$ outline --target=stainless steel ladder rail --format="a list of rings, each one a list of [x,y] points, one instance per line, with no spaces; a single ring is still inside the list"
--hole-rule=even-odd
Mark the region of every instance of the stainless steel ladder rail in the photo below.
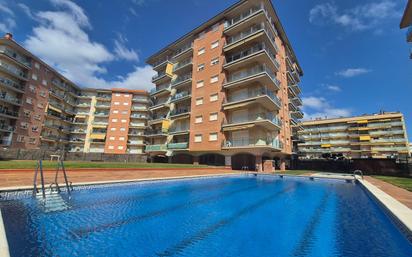
[[[44,198],[46,198],[45,190],[44,181],[43,167],[42,160],[39,160],[36,165],[36,167],[33,182],[33,196],[36,196],[38,192],[37,185],[37,177],[39,172],[40,172],[42,196]]]
[[[360,170],[355,170],[353,173],[354,178],[356,179],[356,176],[357,174],[361,176],[362,180],[364,179],[363,172]]]
[[[71,186],[70,188],[69,184],[66,171],[64,166],[64,162],[61,160],[60,162],[59,160],[58,166],[56,170],[54,183],[53,183],[49,186],[52,187],[52,185],[55,184],[58,192],[60,193],[60,187],[58,183],[58,177],[60,169],[60,167],[63,173],[66,189],[69,195],[71,195]]]

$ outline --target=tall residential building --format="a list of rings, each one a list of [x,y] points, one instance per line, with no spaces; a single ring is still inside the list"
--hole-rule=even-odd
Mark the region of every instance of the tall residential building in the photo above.
[[[401,21],[400,26],[401,29],[408,28],[406,35],[407,41],[407,42],[412,43],[412,0],[408,0],[407,6],[406,7]],[[410,52],[410,57],[412,60],[412,49]]]
[[[77,86],[14,41],[11,34],[7,34],[4,38],[0,39],[0,134],[1,146],[7,148],[34,149],[41,149],[57,151],[82,152],[99,152],[119,154],[131,153],[136,154],[144,154],[145,142],[144,132],[147,124],[149,99],[147,92],[139,90],[132,90],[114,89],[110,90],[96,89],[83,89]]]
[[[231,166],[237,169],[260,169],[276,160],[282,170],[292,153],[291,129],[302,118],[299,82],[303,73],[273,6],[270,0],[242,0],[217,15],[150,57],[147,61],[158,74],[152,78],[156,86],[150,93],[153,104],[149,109],[152,115],[149,124],[147,153],[155,160],[161,161],[169,157],[174,162],[190,162]]]
[[[403,114],[399,113],[381,113],[379,114],[358,116],[356,117],[329,119],[322,119],[302,122],[303,130],[298,132],[299,137],[305,142],[298,144],[300,158],[307,159],[325,158],[325,154],[329,156],[352,158],[406,158],[410,153],[409,144]]]

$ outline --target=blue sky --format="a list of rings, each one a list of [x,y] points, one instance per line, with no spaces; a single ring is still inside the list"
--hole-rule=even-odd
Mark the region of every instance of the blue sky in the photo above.
[[[305,74],[301,84],[306,118],[343,116],[377,112],[381,110],[390,111],[399,111],[404,112],[410,136],[412,134],[412,60],[408,59],[409,47],[406,41],[405,32],[399,29],[400,19],[407,0],[347,0],[343,1],[319,0],[273,0],[275,6]],[[150,79],[154,72],[144,62],[147,57],[232,4],[236,0],[180,0],[176,1],[160,0],[125,0],[119,1],[103,0],[99,1],[81,0],[0,0],[0,32],[12,31],[15,39],[78,84],[87,87],[109,87],[151,88]]]

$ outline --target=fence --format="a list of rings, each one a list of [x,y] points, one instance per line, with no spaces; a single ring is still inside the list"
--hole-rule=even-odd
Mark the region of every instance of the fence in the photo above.
[[[94,153],[82,153],[62,152],[50,151],[38,149],[33,150],[21,149],[0,149],[0,160],[40,160],[38,159],[46,160],[50,160],[51,155],[60,155],[64,161],[85,161],[108,162],[128,162],[143,163],[147,162],[147,158],[145,155],[129,154],[116,154]]]

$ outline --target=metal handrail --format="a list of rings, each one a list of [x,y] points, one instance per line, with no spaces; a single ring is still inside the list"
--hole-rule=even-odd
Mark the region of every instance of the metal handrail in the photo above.
[[[363,172],[360,170],[355,170],[353,173],[354,178],[356,179],[356,174],[359,174],[361,176],[362,180],[364,179]]]
[[[45,193],[44,180],[43,167],[42,160],[39,160],[36,165],[36,166],[33,183],[33,196],[36,196],[38,192],[37,185],[37,180],[38,172],[40,171],[41,182],[42,190],[42,195],[44,199],[46,197]]]

